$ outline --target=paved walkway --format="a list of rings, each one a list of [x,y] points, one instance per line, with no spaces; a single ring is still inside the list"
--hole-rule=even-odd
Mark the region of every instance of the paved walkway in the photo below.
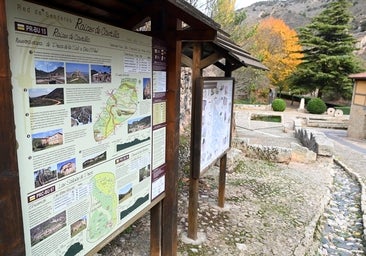
[[[304,127],[305,125],[305,118],[311,114],[299,112],[294,108],[287,108],[285,112],[277,112],[262,110],[254,110],[236,111],[236,118],[237,121],[236,126],[238,130],[237,132],[249,139],[251,144],[256,144],[256,143],[265,145],[276,144],[285,145],[291,142],[296,141],[293,136],[291,129],[286,133],[283,132],[285,127],[290,127],[295,119],[303,120]],[[310,127],[322,132],[334,142],[334,157],[360,176],[366,185],[366,140],[354,139],[347,136],[347,131],[338,129],[325,129]],[[256,121],[250,120],[251,115],[259,114],[257,113],[270,115],[277,114],[283,116],[282,124]]]
[[[360,176],[365,185],[366,183],[366,139],[362,140],[348,137],[346,130],[338,129],[328,129],[316,128],[312,127],[311,129],[315,129],[322,132],[329,138],[333,141],[334,145],[334,155],[335,159],[341,161],[345,165],[352,171]],[[284,120],[288,122],[297,118],[301,118],[305,119],[309,114],[305,113],[300,113],[295,109],[290,109],[284,112]]]

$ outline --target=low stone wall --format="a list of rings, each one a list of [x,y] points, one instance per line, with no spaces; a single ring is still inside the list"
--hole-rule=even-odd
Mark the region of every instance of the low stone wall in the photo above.
[[[309,129],[300,128],[296,128],[295,131],[295,137],[300,140],[303,146],[304,146],[316,153],[319,156],[332,157],[334,154],[334,146],[333,142],[329,139],[328,139],[324,133],[317,131]]]
[[[295,128],[295,137],[300,141],[302,145],[292,142],[290,148],[274,146],[267,146],[256,144],[249,144],[249,140],[236,138],[232,142],[232,146],[240,150],[248,157],[261,159],[281,163],[289,163],[290,161],[306,163],[310,163],[316,161],[317,157],[328,157],[332,158],[334,154],[334,145],[332,141],[326,137],[324,133],[315,130],[300,128]]]
[[[271,105],[261,105],[257,104],[259,105],[251,104],[234,104],[234,110],[271,110]]]
[[[333,117],[325,116],[315,117],[309,116],[311,117],[307,117],[307,121],[306,125],[309,127],[329,128],[338,129],[347,129],[349,125],[349,116],[341,117]]]
[[[288,163],[292,161],[306,163],[310,163],[316,161],[316,153],[296,143],[292,143],[290,148],[274,146],[267,146],[256,144],[249,144],[247,139],[234,139],[232,142],[232,146],[236,149],[241,150],[246,157],[254,158],[271,161],[271,162],[284,163]]]
[[[252,144],[254,145],[249,145],[247,146],[246,155],[247,157],[256,158],[273,162],[286,163],[290,162],[291,160],[291,149],[280,147],[267,146]]]

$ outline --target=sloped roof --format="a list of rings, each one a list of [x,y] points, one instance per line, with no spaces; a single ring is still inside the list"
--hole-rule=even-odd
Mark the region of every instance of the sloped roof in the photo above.
[[[361,73],[353,74],[349,75],[350,78],[358,80],[366,80],[366,72]]]
[[[154,17],[155,17],[160,13],[174,17],[184,22],[189,25],[189,28],[201,32],[209,30],[217,31],[220,27],[220,25],[183,0],[74,0],[70,1],[64,0],[28,0],[28,1],[55,9],[78,15],[83,16],[112,25],[129,30],[135,30],[137,26]],[[204,33],[201,33],[201,37],[204,37]]]
[[[228,54],[232,56],[233,57],[244,66],[249,66],[260,69],[264,70],[268,70],[268,68],[260,62],[257,58],[253,57],[250,53],[241,48],[240,46],[236,44],[227,36],[222,33],[218,33],[217,37],[214,43],[226,50]]]
[[[188,42],[205,42],[204,48],[205,54],[210,54],[217,50],[221,51],[233,66],[233,70],[242,66],[251,66],[259,69],[268,70],[261,62],[242,49],[228,38],[224,31],[220,31],[220,25],[191,5],[183,0],[75,0],[71,1],[59,0],[28,0],[30,2],[82,16],[122,28],[134,31],[146,22],[153,19],[163,13],[163,17],[168,15],[184,22],[186,26],[180,30],[178,29],[175,33],[176,39]],[[161,29],[165,27],[164,21],[157,20]],[[184,54],[189,56],[190,54],[186,47]],[[218,49],[208,45],[213,43]],[[152,36],[156,35],[157,32],[153,32]]]
[[[227,63],[225,63],[226,68],[228,68],[232,71],[241,67],[246,67],[250,66],[259,69],[264,70],[268,70],[268,68],[260,62],[260,61],[231,40],[227,34],[223,31],[218,31],[216,39],[210,42],[204,42],[202,45],[202,54],[201,59],[210,59],[209,61],[205,61],[200,68],[204,68],[212,64],[219,66],[220,68],[225,66],[219,61],[225,58]],[[193,42],[188,41],[183,43],[182,53],[186,56],[192,59],[193,51]]]

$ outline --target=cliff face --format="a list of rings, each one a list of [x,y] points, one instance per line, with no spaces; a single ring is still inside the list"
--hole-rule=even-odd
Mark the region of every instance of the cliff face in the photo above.
[[[290,27],[296,30],[301,27],[302,27],[311,22],[312,18],[320,13],[332,0],[269,0],[267,1],[258,2],[248,7],[238,10],[239,11],[245,11],[247,16],[246,22],[249,24],[254,24],[267,17],[270,16],[281,19]],[[350,0],[351,4],[350,11],[354,17],[351,23],[351,32],[358,41],[357,47],[361,49],[357,52],[361,57],[366,60],[366,11],[366,0]]]

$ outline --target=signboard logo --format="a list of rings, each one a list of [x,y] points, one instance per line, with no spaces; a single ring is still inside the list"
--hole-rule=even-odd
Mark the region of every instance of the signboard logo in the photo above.
[[[15,29],[16,31],[20,31],[35,34],[47,36],[47,28],[23,23],[19,22],[15,22]]]

